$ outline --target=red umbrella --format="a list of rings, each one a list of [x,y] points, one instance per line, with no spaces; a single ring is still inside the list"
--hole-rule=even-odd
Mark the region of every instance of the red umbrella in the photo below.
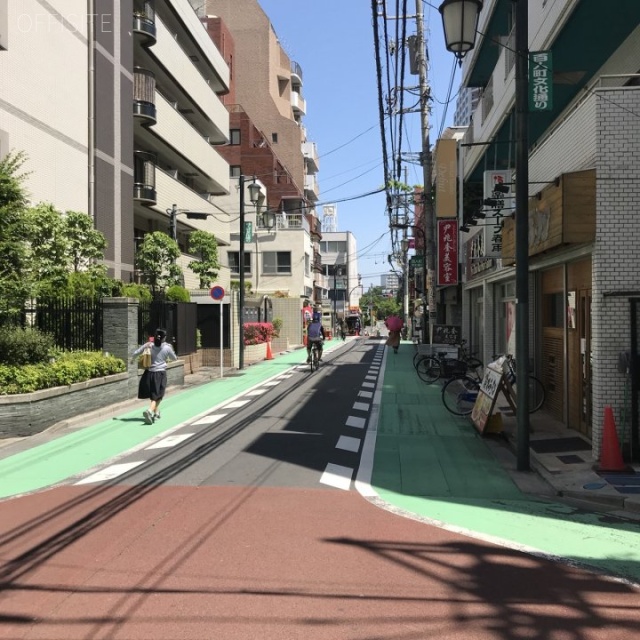
[[[402,329],[403,323],[402,319],[397,316],[392,316],[386,319],[386,324],[389,330],[394,331],[399,331]]]

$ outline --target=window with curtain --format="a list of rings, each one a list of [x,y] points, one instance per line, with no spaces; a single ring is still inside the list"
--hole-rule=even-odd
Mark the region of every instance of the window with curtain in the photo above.
[[[291,252],[263,252],[262,257],[262,270],[264,274],[274,275],[279,274],[291,274]]]

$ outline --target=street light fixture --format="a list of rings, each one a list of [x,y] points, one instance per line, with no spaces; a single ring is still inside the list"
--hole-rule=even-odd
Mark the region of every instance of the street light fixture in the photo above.
[[[515,228],[516,322],[516,377],[518,381],[517,412],[517,469],[521,471],[529,470],[529,308],[528,205],[529,164],[528,149],[528,0],[513,0],[515,7],[515,130],[516,135]],[[439,9],[442,15],[447,50],[453,52],[459,60],[474,46],[479,14],[482,7],[482,0],[444,0]]]
[[[240,332],[239,345],[239,370],[244,369],[244,311],[245,289],[245,272],[244,255],[246,231],[245,224],[245,188],[246,176],[241,174],[239,177],[239,188],[240,192],[239,197],[240,209],[239,224],[240,228],[239,251],[239,325]],[[249,196],[251,203],[255,206],[259,203],[261,188],[254,177],[252,183],[248,184]]]
[[[204,212],[195,212],[188,209],[178,209],[176,204],[172,204],[172,208],[166,210],[166,212],[169,216],[169,234],[172,239],[177,242],[177,214],[185,214],[187,218],[204,220],[212,214]]]

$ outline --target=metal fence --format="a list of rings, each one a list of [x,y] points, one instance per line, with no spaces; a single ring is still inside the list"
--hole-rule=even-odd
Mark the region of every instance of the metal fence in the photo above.
[[[77,350],[98,351],[102,349],[103,341],[103,308],[100,300],[83,298],[63,298],[47,299],[39,298],[28,303],[21,311],[11,310],[0,310],[0,326],[16,326],[24,328],[32,327],[53,336],[55,344],[58,348],[68,351]]]
[[[172,344],[177,355],[187,355],[196,351],[197,303],[171,302],[160,300],[155,300],[151,302],[141,302],[139,306],[138,323],[138,334],[140,344],[146,342],[154,333],[157,328],[164,328],[167,332],[167,341]]]

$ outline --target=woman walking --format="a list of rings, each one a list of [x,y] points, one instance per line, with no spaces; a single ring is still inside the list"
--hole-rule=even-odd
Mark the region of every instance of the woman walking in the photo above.
[[[396,354],[398,353],[398,348],[400,344],[401,334],[401,330],[403,326],[403,320],[395,314],[385,319],[385,324],[388,330],[388,338],[386,342],[386,346],[391,346]]]
[[[152,344],[145,343],[133,352],[132,359],[140,354],[150,346],[151,356],[151,364],[144,372],[140,379],[138,393],[138,399],[150,399],[150,407],[142,413],[146,424],[152,424],[160,418],[159,406],[165,394],[167,383],[167,360],[178,360],[171,344],[166,342],[166,330],[158,328],[155,332]]]

